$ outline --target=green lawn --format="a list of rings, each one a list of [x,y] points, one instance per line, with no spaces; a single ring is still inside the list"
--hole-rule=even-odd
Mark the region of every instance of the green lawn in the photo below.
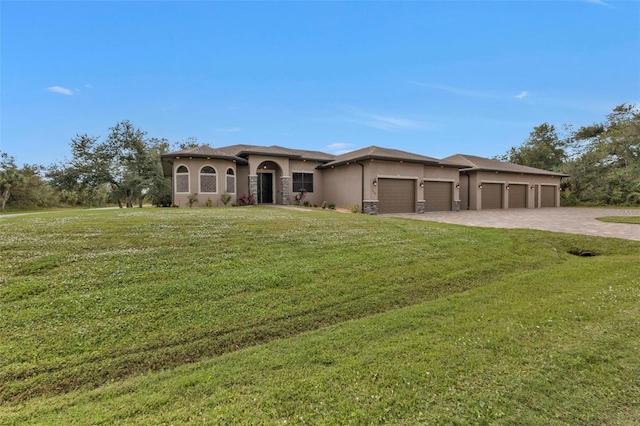
[[[597,218],[597,219],[604,222],[623,223],[634,224],[640,224],[640,216],[605,216],[607,217],[603,217]]]
[[[318,210],[301,211],[257,207],[217,209],[153,209],[69,211],[0,219],[2,274],[0,278],[0,423],[17,424],[348,424],[634,424],[640,415],[640,242],[532,231],[476,228]],[[585,258],[567,253],[587,250],[598,256]]]

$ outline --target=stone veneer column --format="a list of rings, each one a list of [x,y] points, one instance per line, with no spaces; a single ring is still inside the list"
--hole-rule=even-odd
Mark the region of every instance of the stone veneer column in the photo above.
[[[417,202],[417,212],[418,214],[422,214],[425,213],[425,201],[423,200]]]
[[[290,195],[291,197],[290,184],[291,178],[288,176],[281,176],[282,190],[282,204],[285,205],[289,205],[290,203]]]
[[[256,175],[249,175],[249,194],[250,198],[252,196],[255,201],[256,205],[258,202],[258,176]]]
[[[377,215],[378,213],[378,201],[363,201],[362,212],[364,214]]]

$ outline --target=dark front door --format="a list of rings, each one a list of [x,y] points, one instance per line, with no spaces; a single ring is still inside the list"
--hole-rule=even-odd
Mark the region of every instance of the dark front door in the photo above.
[[[273,204],[273,175],[270,173],[258,173],[258,204]]]

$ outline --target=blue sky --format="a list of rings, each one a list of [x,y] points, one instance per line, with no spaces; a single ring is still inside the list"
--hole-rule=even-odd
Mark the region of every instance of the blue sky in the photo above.
[[[636,1],[574,1],[268,2],[70,1],[1,1],[1,111],[0,150],[14,156],[18,163],[50,165],[70,157],[69,140],[79,133],[105,137],[114,124],[126,118],[151,136],[177,142],[191,137],[215,147],[233,144],[277,145],[335,153],[375,145],[441,158],[458,153],[492,157],[524,142],[533,127],[542,123],[584,125],[603,121],[616,104],[640,102],[640,2]]]

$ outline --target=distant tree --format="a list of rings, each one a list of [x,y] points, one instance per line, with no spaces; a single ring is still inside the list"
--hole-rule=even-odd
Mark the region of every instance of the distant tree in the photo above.
[[[114,193],[119,203],[123,196],[127,207],[132,207],[134,198],[138,201],[138,205],[142,207],[144,197],[150,186],[158,166],[157,160],[149,151],[149,147],[146,138],[146,132],[134,127],[130,121],[125,120],[118,123],[110,129],[110,133],[105,144],[106,150],[111,153],[112,161],[110,173],[110,182],[114,187]]]
[[[565,198],[572,203],[640,205],[640,110],[634,105],[623,104],[614,108],[613,112],[607,116],[607,122],[582,127],[573,133],[572,139],[580,151],[576,158],[566,164],[564,170],[570,177],[565,180]]]
[[[0,153],[0,180],[1,202],[1,210],[4,210],[7,202],[13,190],[18,184],[22,182],[24,178],[15,163],[14,157],[10,156],[6,153]]]
[[[104,197],[103,189],[108,188],[111,199],[122,207],[124,203],[128,207],[133,207],[134,199],[141,208],[145,195],[151,191],[162,172],[156,146],[146,138],[146,132],[136,128],[129,120],[123,120],[111,128],[106,139],[101,142],[98,137],[91,137],[85,134],[77,136],[71,141],[72,159],[62,164],[52,166],[47,174],[54,186],[65,194],[69,200],[75,198],[68,195],[73,191],[79,199],[87,199],[90,205],[95,202],[103,203]]]
[[[175,150],[185,150],[198,147],[201,146],[208,146],[208,144],[203,144],[199,143],[197,137],[191,136],[180,142],[175,143]]]
[[[172,203],[171,177],[165,177],[162,169],[162,165],[160,155],[169,152],[170,146],[169,142],[165,139],[153,138],[149,140],[149,150],[150,154],[154,159],[156,166],[156,171],[152,175],[150,184],[147,196],[152,204],[156,206],[168,206]]]
[[[533,129],[528,138],[520,147],[511,147],[506,154],[496,157],[499,160],[541,169],[553,171],[559,171],[567,157],[565,150],[567,142],[560,139],[556,131],[555,126],[545,122]]]
[[[51,185],[59,191],[77,194],[70,199],[75,199],[79,202],[87,202],[91,206],[95,195],[101,185],[111,182],[111,174],[113,155],[104,145],[99,143],[99,138],[84,134],[75,136],[71,141],[72,158],[64,163],[51,165],[46,174],[50,181]]]
[[[16,207],[27,209],[38,207],[51,207],[59,203],[59,197],[44,178],[44,167],[40,165],[32,165],[26,164],[18,171],[22,176],[22,181],[17,183],[12,189],[12,194],[10,204]]]

